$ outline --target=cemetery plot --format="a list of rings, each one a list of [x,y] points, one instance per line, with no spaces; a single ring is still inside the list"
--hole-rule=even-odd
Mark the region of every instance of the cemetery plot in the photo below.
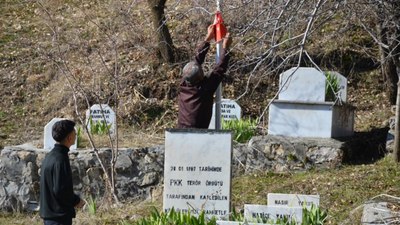
[[[164,186],[163,205],[163,210],[166,212],[173,208],[178,211],[185,212],[189,211],[198,215],[203,209],[207,216],[215,216],[218,218],[228,218],[230,206],[231,171],[232,136],[230,132],[220,131],[198,130],[180,130],[172,129],[166,131],[165,140]]]
[[[342,103],[346,101],[347,95],[347,79],[343,76],[336,72],[328,72],[326,77],[324,73],[313,68],[302,67],[292,68],[280,74],[279,99],[273,100],[269,108],[269,117],[268,134],[295,137],[317,137],[324,138],[352,136],[354,123],[354,107]]]

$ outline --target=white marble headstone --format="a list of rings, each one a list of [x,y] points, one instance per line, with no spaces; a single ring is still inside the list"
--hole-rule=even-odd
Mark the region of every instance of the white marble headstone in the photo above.
[[[233,120],[237,119],[237,120],[241,119],[241,108],[239,104],[235,101],[230,99],[222,99],[221,102],[221,116],[223,121]],[[215,109],[216,105],[215,103],[213,104],[212,117],[209,125],[209,129],[215,129]]]
[[[178,211],[185,212],[190,211],[194,214],[199,214],[202,208],[207,216],[215,216],[221,219],[228,217],[230,208],[231,170],[232,138],[232,132],[188,129],[168,129],[165,134],[165,152],[164,177],[163,211],[167,212],[173,208]]]
[[[325,102],[325,85],[326,79],[325,75],[321,72],[314,68],[304,67],[294,67],[280,74],[280,92],[278,96],[279,100],[295,101],[312,102]]]
[[[62,120],[65,120],[65,118],[53,118],[44,128],[44,149],[47,150],[51,150],[56,142],[53,138],[52,135],[52,128],[55,123]],[[76,150],[77,148],[77,139],[76,137],[75,144],[70,147],[70,150]]]
[[[89,132],[91,130],[90,127],[89,118],[93,119],[92,120],[92,124],[95,124],[101,121],[106,121],[107,125],[111,125],[110,129],[110,133],[113,134],[115,133],[116,116],[114,110],[106,104],[94,104],[90,109],[86,111],[86,121],[88,128]]]
[[[301,207],[305,206],[309,209],[310,209],[312,205],[317,206],[318,208],[319,204],[320,196],[318,195],[311,195],[291,194],[270,193],[268,193],[267,198],[268,205],[277,206],[299,207]]]
[[[244,218],[251,222],[251,221],[258,222],[257,220],[260,219],[267,221],[276,221],[279,219],[287,218],[290,220],[294,219],[297,223],[301,223],[302,221],[303,210],[302,207],[293,207],[281,206],[259,205],[245,204],[244,207]]]

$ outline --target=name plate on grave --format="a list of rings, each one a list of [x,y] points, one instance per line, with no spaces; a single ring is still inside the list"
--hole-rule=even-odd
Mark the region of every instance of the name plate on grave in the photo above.
[[[265,221],[271,222],[275,222],[279,219],[282,219],[287,218],[290,220],[294,220],[298,223],[302,223],[302,215],[303,211],[302,207],[293,207],[281,206],[259,205],[255,205],[245,204],[244,207],[244,217],[250,222],[252,221],[256,222]]]
[[[230,201],[231,177],[231,166],[232,136],[231,132],[221,131],[197,130],[183,129],[171,129],[166,131],[165,138],[164,188],[163,201],[163,208],[164,212],[168,212],[173,208],[178,211],[185,212],[189,211],[194,214],[198,214],[203,210],[207,216],[215,216],[218,218],[225,218],[229,217]]]
[[[237,120],[241,119],[241,108],[239,104],[238,105],[236,101],[229,99],[222,99],[221,102],[221,114],[222,120],[226,121],[231,120]],[[216,105],[214,102],[212,112],[213,112],[211,120],[209,125],[209,129],[215,129],[215,109]]]
[[[97,123],[106,123],[109,128],[110,132],[110,134],[114,134],[115,132],[116,116],[114,110],[106,104],[94,104],[90,109],[86,111],[86,121],[88,128],[89,131],[91,131],[91,126],[95,125]],[[90,122],[91,119],[91,124]]]
[[[297,207],[301,207],[305,206],[309,209],[310,209],[312,205],[319,206],[319,199],[320,199],[319,195],[310,195],[290,194],[269,193],[267,196],[268,204],[269,205],[282,206]]]

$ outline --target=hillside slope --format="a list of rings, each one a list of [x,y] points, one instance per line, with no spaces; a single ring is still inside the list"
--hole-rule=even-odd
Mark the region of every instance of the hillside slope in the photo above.
[[[181,68],[191,57],[198,40],[202,39],[206,27],[213,19],[207,12],[213,12],[214,5],[195,6],[169,2],[166,11],[169,26],[176,50],[177,62],[171,66],[163,63],[158,60],[148,8],[144,1],[135,1],[135,5],[127,1],[109,2],[86,1],[82,5],[80,1],[71,0],[43,2],[39,1],[27,2],[8,0],[0,2],[0,18],[2,31],[0,35],[0,146],[18,144],[41,139],[44,125],[54,117],[66,117],[76,119],[75,104],[82,115],[90,104],[107,103],[114,107],[118,105],[118,116],[122,139],[136,139],[122,145],[131,145],[140,144],[140,139],[135,135],[162,136],[164,127],[175,127],[177,110],[176,99]],[[355,125],[356,131],[367,131],[375,127],[381,127],[383,121],[391,116],[390,107],[384,92],[377,64],[363,62],[373,62],[374,58],[360,54],[362,43],[370,45],[371,41],[362,29],[354,29],[341,33],[339,28],[344,21],[333,20],[320,31],[316,32],[308,44],[310,54],[323,70],[337,70],[349,78],[348,98],[350,103],[357,107]],[[252,21],[252,14],[244,8],[229,8],[225,14],[225,20],[234,36],[233,56],[229,76],[224,85],[224,98],[235,98],[242,96],[238,101],[244,112],[244,117],[257,118],[267,105],[269,100],[276,92],[278,73],[270,74],[263,70],[254,71],[254,58],[258,57],[257,52],[251,53],[260,43],[254,38],[258,35],[256,31],[245,33],[243,27]],[[206,69],[211,69],[214,59],[214,55],[210,53],[205,64]],[[72,87],[77,91],[77,101],[74,101]],[[265,131],[268,121],[263,121],[261,129]],[[236,18],[237,13],[244,15],[240,18]],[[332,31],[327,35],[326,30]]]

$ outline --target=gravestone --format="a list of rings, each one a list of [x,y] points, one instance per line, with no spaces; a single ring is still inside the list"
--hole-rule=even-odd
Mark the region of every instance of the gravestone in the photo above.
[[[65,120],[65,118],[53,118],[44,128],[44,141],[43,148],[46,150],[51,150],[56,142],[53,138],[52,135],[52,128],[55,123],[62,120]],[[76,150],[77,148],[77,137],[75,140],[75,144],[70,147],[70,150]]]
[[[106,104],[94,104],[90,109],[86,111],[86,123],[88,127],[88,130],[91,131],[91,125],[104,122],[110,127],[110,134],[114,135],[115,131],[116,117],[114,110]],[[92,124],[90,124],[90,117],[92,121]]]
[[[268,134],[273,135],[279,135],[293,137],[313,137],[320,138],[343,137],[353,136],[354,130],[354,108],[348,104],[342,104],[338,101],[330,102],[325,101],[326,78],[324,73],[312,68],[301,67],[289,69],[280,75],[279,99],[272,101],[269,108],[269,115]],[[347,99],[347,79],[341,75],[335,72],[329,72],[337,78],[340,89],[338,94],[343,101]]]
[[[231,172],[232,142],[232,133],[224,131],[196,130],[185,129],[168,129],[165,135],[165,148],[164,181],[163,206],[164,212],[168,212],[173,208],[178,211],[185,212],[189,211],[197,216],[202,209],[208,217],[215,216],[222,219],[228,217],[230,208]]]
[[[325,86],[326,78],[324,74],[314,68],[307,67],[303,67],[295,68],[295,67],[283,72],[280,76],[280,92],[278,96],[279,100],[293,101],[312,102],[325,102]]]
[[[231,120],[237,120],[241,119],[241,108],[239,104],[238,105],[236,101],[229,99],[222,99],[221,102],[221,114],[222,120],[226,121]],[[214,102],[212,112],[213,112],[211,120],[209,125],[209,129],[215,129],[215,109],[216,105]]]
[[[303,208],[301,207],[276,206],[266,205],[259,205],[245,204],[244,207],[244,218],[251,222],[251,221],[258,222],[258,220],[269,221],[277,221],[278,219],[282,219],[286,218],[290,220],[294,220],[298,223],[302,223]]]
[[[308,208],[306,209],[310,209],[312,205],[317,206],[318,208],[319,204],[320,196],[318,195],[310,195],[290,194],[269,193],[268,192],[267,199],[268,206],[277,206],[298,207],[302,207],[304,206]]]

